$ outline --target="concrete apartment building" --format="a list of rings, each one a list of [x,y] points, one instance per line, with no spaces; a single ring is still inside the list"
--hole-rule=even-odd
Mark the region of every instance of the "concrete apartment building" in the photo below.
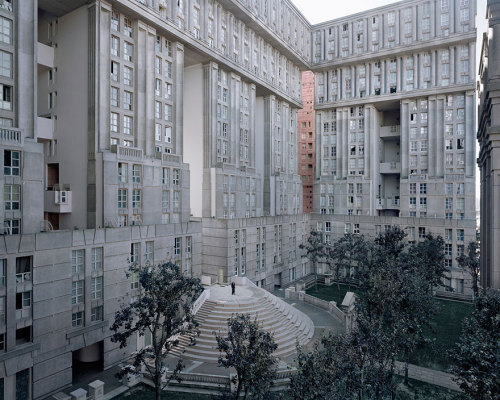
[[[430,232],[445,237],[446,264],[451,272],[447,284],[460,293],[464,293],[464,275],[456,266],[456,259],[468,241],[475,239],[475,52],[476,32],[475,25],[476,3],[468,0],[454,1],[442,0],[437,1],[405,1],[313,26],[312,33],[312,69],[315,73],[316,145],[316,178],[314,196],[314,212],[329,216],[322,218],[326,224],[341,225],[341,230],[365,233],[363,223],[368,220],[371,228],[386,225],[383,218],[399,217],[402,225],[408,228],[411,241]]]
[[[288,0],[227,1],[201,0],[96,0],[3,0],[0,4],[0,41],[2,100],[0,104],[0,139],[4,200],[0,205],[5,234],[0,237],[0,392],[5,398],[40,399],[69,386],[83,361],[102,369],[113,366],[145,342],[141,337],[122,350],[109,341],[109,326],[119,305],[137,294],[137,277],[125,275],[130,262],[145,264],[173,260],[189,275],[210,277],[213,283],[241,274],[267,289],[282,286],[310,273],[307,260],[301,257],[299,246],[311,228],[324,230],[326,241],[346,231],[374,233],[393,223],[409,229],[409,234],[438,233],[446,237],[449,265],[475,230],[472,195],[474,153],[470,146],[474,103],[474,2],[449,3],[446,14],[441,4],[424,0],[396,3],[396,40],[383,42],[390,7],[312,27]],[[316,145],[315,171],[315,214],[303,214],[298,111],[302,107],[301,72],[311,68],[315,71]],[[421,36],[419,13],[429,6],[433,17],[427,36]],[[364,92],[357,82],[361,56],[366,62]],[[464,277],[456,270],[448,283],[460,292]],[[363,56],[357,50],[358,20],[363,20]],[[433,81],[429,82],[417,65],[426,65],[429,52]],[[392,93],[390,69],[396,50],[396,93]],[[380,22],[378,49],[372,39],[373,19]],[[353,156],[347,136],[352,124],[357,139]],[[329,94],[335,86],[328,73],[337,69],[337,97]],[[409,89],[410,54],[414,61],[414,88]],[[413,22],[410,35],[399,31],[407,17]],[[448,15],[447,29],[437,30],[443,15]],[[428,161],[422,146],[426,126]],[[418,141],[416,167],[411,143]],[[451,206],[454,214],[449,219],[442,209]],[[377,85],[377,62],[384,73]],[[347,70],[352,74],[347,97]],[[331,44],[329,26],[337,39]]]
[[[488,31],[483,34],[483,40],[479,70],[480,80],[478,84],[478,96],[479,100],[478,115],[478,129],[477,136],[480,146],[478,161],[480,170],[481,196],[481,219],[480,223],[481,261],[481,283],[483,287],[500,288],[500,257],[498,250],[500,228],[498,221],[498,209],[497,205],[499,196],[498,189],[498,176],[500,155],[499,150],[500,142],[500,122],[495,114],[500,111],[500,67],[499,63],[500,51],[500,41],[497,37],[500,33],[500,4],[496,1],[488,1],[486,16],[488,23]]]
[[[316,155],[315,146],[315,137],[316,133],[315,126],[314,97],[314,74],[310,71],[302,72],[302,95],[303,107],[298,113],[299,173],[302,177],[303,199],[303,213],[310,213],[314,211],[313,196],[313,192],[315,176],[315,159]]]

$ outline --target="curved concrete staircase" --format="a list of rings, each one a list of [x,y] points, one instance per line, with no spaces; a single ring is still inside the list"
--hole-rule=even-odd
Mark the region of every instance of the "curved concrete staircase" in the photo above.
[[[227,320],[234,314],[247,314],[257,321],[262,328],[273,334],[278,347],[274,355],[278,357],[286,357],[296,352],[296,343],[303,345],[310,341],[314,333],[314,324],[308,316],[263,289],[248,284],[244,286],[238,286],[235,292],[245,292],[236,297],[227,296],[231,289],[227,287],[215,285],[210,288],[210,294],[196,313],[196,318],[199,323],[200,336],[196,337],[196,344],[190,345],[192,339],[188,336],[180,337],[178,346],[173,349],[171,354],[188,359],[211,363],[217,363],[219,352],[216,348],[215,333],[222,335],[227,335]],[[222,292],[222,296],[218,295]]]

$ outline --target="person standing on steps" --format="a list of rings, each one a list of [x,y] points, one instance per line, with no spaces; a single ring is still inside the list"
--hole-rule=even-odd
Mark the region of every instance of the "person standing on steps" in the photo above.
[[[235,295],[235,282],[233,282],[231,283],[232,295]]]

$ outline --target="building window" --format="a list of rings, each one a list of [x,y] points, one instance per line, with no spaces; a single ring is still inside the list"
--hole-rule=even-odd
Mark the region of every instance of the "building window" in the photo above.
[[[9,110],[13,109],[12,108],[12,88],[13,87],[2,84],[0,84],[0,109]]]
[[[78,304],[83,303],[84,299],[84,281],[82,280],[78,280],[80,281],[76,281],[72,282],[72,304]]]
[[[123,82],[125,85],[132,86],[132,68],[128,67],[125,66],[123,70]]]
[[[4,234],[9,235],[21,234],[20,233],[20,220],[18,219],[4,219]]]
[[[173,177],[172,181],[173,185],[179,185],[180,183],[180,169],[173,169]]]
[[[140,288],[139,287],[139,282],[140,284],[139,277],[139,273],[136,271],[130,273],[130,282],[131,288],[132,290]]]
[[[140,261],[140,243],[131,243],[131,263],[137,263],[137,265]]]
[[[128,164],[126,163],[120,163],[122,162],[118,163],[118,182],[121,183],[126,183],[127,181],[127,170]]]
[[[72,256],[71,260],[72,264],[72,272],[73,274],[77,273],[81,273],[84,272],[85,258],[85,252],[84,248],[79,250],[73,250],[72,252]]]
[[[4,209],[7,211],[16,210],[20,210],[20,185],[4,185]]]
[[[30,369],[26,369],[16,373],[16,394],[15,399],[29,399],[30,397],[31,386],[30,381],[31,381],[30,376]],[[22,343],[31,341],[31,327],[23,328],[23,330],[26,331],[23,335],[23,339],[29,339],[27,340],[23,340]],[[17,335],[16,331],[16,344],[18,344]]]
[[[100,321],[103,319],[103,308],[102,306],[98,306],[96,307],[92,307],[91,310],[91,322],[95,322]]]
[[[13,77],[12,76],[12,54],[8,52],[2,51],[0,49],[0,75],[9,78]]]
[[[132,174],[132,182],[135,183],[141,183],[141,165],[135,164],[133,165]]]
[[[168,190],[164,190],[162,193],[162,212],[164,213],[168,213],[169,211],[169,205],[170,193]]]
[[[79,327],[83,326],[83,315],[84,315],[83,311],[81,311],[72,314],[72,327]]]
[[[174,255],[180,255],[181,253],[181,237],[176,237],[174,240]]]
[[[116,113],[111,112],[110,115],[110,131],[113,132],[118,132],[118,114]]]
[[[133,118],[129,116],[125,115],[124,117],[123,115],[123,133],[128,135],[132,134],[132,132]]]
[[[102,299],[102,289],[103,283],[102,279],[104,277],[101,276],[97,277],[91,278],[91,299],[94,300],[98,299]]]
[[[426,228],[424,227],[419,227],[418,231],[419,233],[419,239],[421,239],[425,238],[426,234]]]
[[[133,96],[131,92],[125,91],[123,93],[123,108],[127,110],[132,110]]]
[[[111,63],[111,80],[117,82],[119,78],[119,64],[113,61]]]
[[[12,42],[12,21],[9,19],[2,17],[0,17],[0,41],[7,44],[11,44]]]
[[[97,248],[92,248],[91,251],[91,267],[93,271],[98,271],[102,270],[103,254],[103,250],[102,246]]]
[[[127,208],[127,189],[118,189],[118,207],[119,209],[123,209]]]
[[[141,206],[141,190],[139,189],[133,189],[132,196],[132,207],[135,208],[140,208]]]
[[[123,52],[123,56],[124,60],[132,62],[133,52],[133,46],[132,44],[125,41],[124,43]]]
[[[20,152],[18,151],[4,150],[4,175],[6,175],[13,176],[11,175],[19,176],[20,160]]]
[[[124,27],[123,31],[126,36],[131,37],[132,37],[132,21],[129,19],[128,18],[124,18]]]
[[[154,242],[152,241],[147,241],[146,244],[145,252],[144,257],[144,261],[147,263],[152,263],[153,261]]]

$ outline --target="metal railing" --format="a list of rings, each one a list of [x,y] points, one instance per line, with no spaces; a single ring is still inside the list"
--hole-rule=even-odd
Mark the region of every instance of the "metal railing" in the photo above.
[[[20,284],[26,282],[31,282],[32,278],[31,272],[25,272],[23,273],[17,273],[16,276],[16,284]]]

